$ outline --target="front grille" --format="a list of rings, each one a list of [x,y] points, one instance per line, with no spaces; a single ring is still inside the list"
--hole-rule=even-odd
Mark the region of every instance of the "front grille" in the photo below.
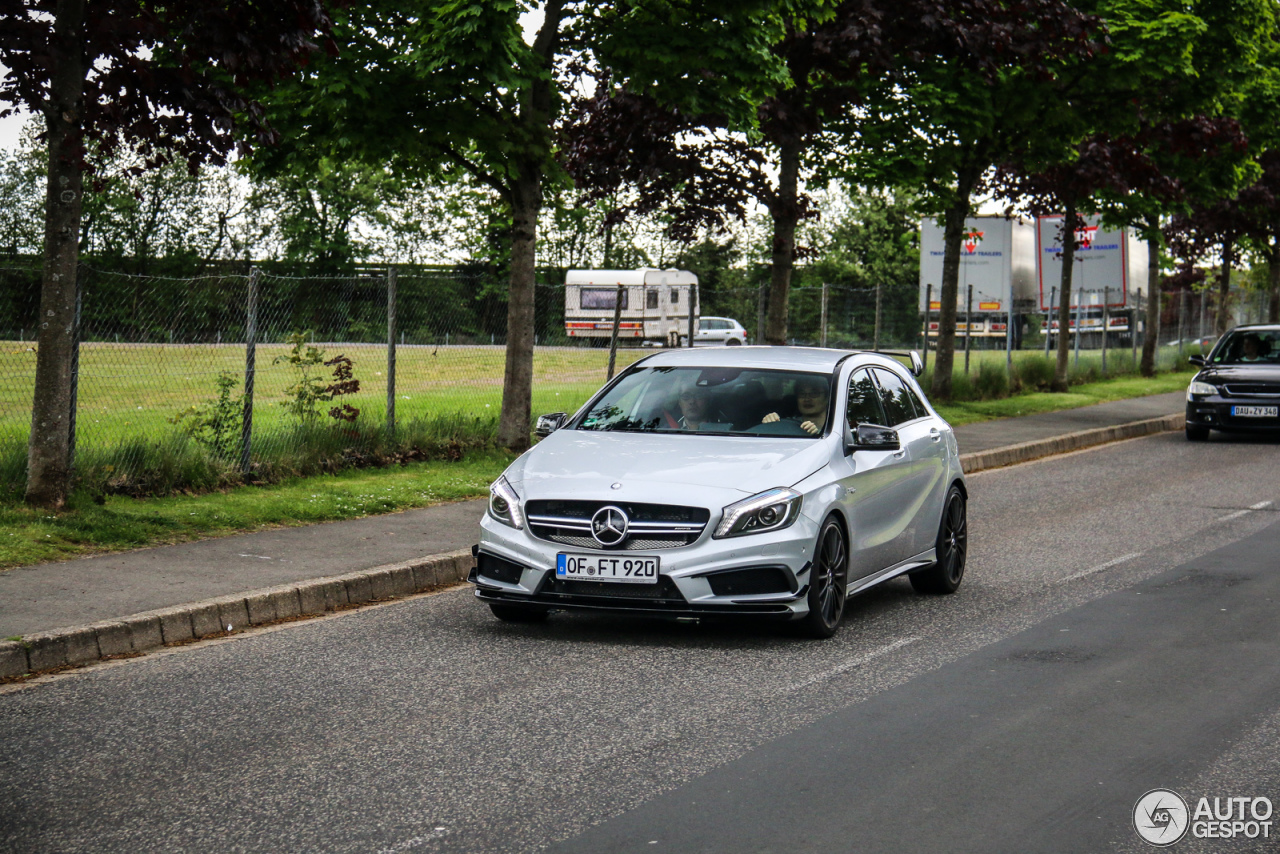
[[[679,547],[693,543],[698,539],[710,518],[710,512],[703,508],[625,502],[534,500],[528,502],[525,508],[531,534],[539,539],[579,548],[600,549],[604,547],[592,537],[591,518],[603,506],[617,506],[626,513],[629,521],[627,537],[612,550],[657,550]]]
[[[1280,383],[1233,383],[1222,386],[1226,396],[1237,397],[1280,397]]]
[[[642,584],[573,580],[559,580],[549,575],[547,581],[539,591],[542,596],[563,596],[577,599],[588,598],[611,599],[635,599],[685,604],[685,600],[669,577],[661,575],[657,584]]]

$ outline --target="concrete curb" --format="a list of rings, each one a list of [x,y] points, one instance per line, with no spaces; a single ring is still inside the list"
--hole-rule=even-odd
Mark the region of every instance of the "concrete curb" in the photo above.
[[[966,474],[1027,462],[1041,458],[1070,452],[1102,444],[1166,432],[1181,430],[1185,427],[1185,414],[1175,414],[1158,418],[1118,425],[1081,431],[1041,440],[1037,440],[985,451],[961,455],[961,464]]]
[[[225,635],[280,620],[317,615],[370,602],[407,596],[466,579],[475,561],[469,548],[407,562],[237,594],[138,614],[116,620],[25,635],[19,641],[0,641],[0,679],[19,677],[32,673],[88,663],[117,656],[133,655],[165,646],[207,637]]]

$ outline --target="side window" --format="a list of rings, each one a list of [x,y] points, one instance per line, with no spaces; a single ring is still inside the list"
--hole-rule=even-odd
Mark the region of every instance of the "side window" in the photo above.
[[[881,407],[878,390],[867,369],[859,369],[850,377],[847,412],[847,422],[851,430],[864,423],[886,426],[884,413]]]
[[[646,290],[646,309],[657,309],[659,304],[658,302],[659,298],[657,290],[651,290]]]
[[[917,393],[911,383],[904,381],[904,386],[913,405],[917,417],[924,417],[928,416],[929,412],[922,399]]]
[[[880,389],[880,396],[888,421],[884,426],[894,427],[917,417],[907,387],[898,376],[891,371],[876,368],[875,373]]]

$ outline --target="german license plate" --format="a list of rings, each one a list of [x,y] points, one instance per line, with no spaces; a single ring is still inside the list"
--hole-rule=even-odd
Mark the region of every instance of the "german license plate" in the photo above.
[[[558,553],[557,557],[556,578],[564,580],[585,580],[628,583],[657,584],[659,572],[659,558],[655,556],[619,556]]]
[[[1232,415],[1235,417],[1254,417],[1273,418],[1280,417],[1280,407],[1274,406],[1232,406]]]

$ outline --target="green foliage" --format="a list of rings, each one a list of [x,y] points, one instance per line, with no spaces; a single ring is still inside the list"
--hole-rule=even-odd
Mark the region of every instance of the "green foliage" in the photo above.
[[[309,330],[290,334],[285,341],[291,345],[289,352],[273,359],[273,364],[286,364],[294,371],[294,380],[285,390],[286,399],[279,404],[301,425],[312,425],[320,415],[320,404],[334,401],[335,397],[359,392],[359,381],[353,377],[353,361],[342,355],[326,360],[323,349],[307,343],[311,334]],[[354,421],[359,414],[359,410],[345,403],[329,409],[328,414],[335,419],[347,422]],[[327,382],[319,368],[333,367],[333,382]]]
[[[181,425],[194,440],[208,450],[216,460],[231,460],[237,453],[242,429],[244,405],[242,396],[232,394],[238,385],[237,379],[228,371],[221,371],[215,381],[217,389],[216,397],[201,404],[190,407],[169,419],[170,423]]]

